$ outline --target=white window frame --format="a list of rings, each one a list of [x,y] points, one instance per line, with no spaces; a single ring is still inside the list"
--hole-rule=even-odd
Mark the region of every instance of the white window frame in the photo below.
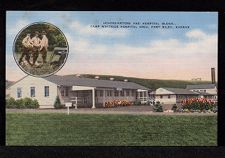
[[[49,97],[50,94],[50,87],[49,86],[44,86],[44,97]],[[48,88],[48,91],[46,91],[46,88]],[[48,94],[46,95],[46,94]],[[48,93],[47,92],[48,92]]]
[[[36,94],[35,89],[35,87],[33,86],[31,87],[30,88],[30,97],[35,97],[36,96],[35,92]],[[34,91],[34,95],[32,95],[32,88]]]

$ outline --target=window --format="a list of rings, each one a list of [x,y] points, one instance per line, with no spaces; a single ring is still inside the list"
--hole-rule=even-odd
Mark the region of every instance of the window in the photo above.
[[[164,98],[162,97],[164,96],[160,95],[160,99]]]
[[[100,90],[96,90],[95,93],[95,97],[98,97],[100,96]],[[96,99],[98,98],[94,98]],[[96,100],[96,102],[97,102],[97,101]]]
[[[128,90],[126,90],[126,96],[130,96],[130,91]]]
[[[171,97],[169,94],[168,96],[169,100]]]
[[[119,96],[119,93],[116,89],[114,92],[114,96]]]
[[[143,92],[143,97],[146,97],[146,92]]]
[[[136,91],[134,90],[132,90],[132,96],[136,96]]]
[[[112,91],[110,90],[105,91],[107,92],[107,96],[112,96]]]
[[[103,94],[103,90],[100,90],[100,95],[102,98]]]
[[[17,98],[21,98],[22,96],[22,88],[17,88]]]
[[[60,93],[61,91],[61,96],[64,96],[64,89],[61,89]]]
[[[68,94],[69,92],[69,88],[67,86],[65,89],[65,96],[66,96],[70,95]]]
[[[124,90],[123,90],[121,91],[120,92],[120,96],[124,96]]]
[[[49,96],[49,86],[44,86],[44,96],[47,97]]]
[[[31,97],[35,97],[35,87],[30,87],[30,95]]]

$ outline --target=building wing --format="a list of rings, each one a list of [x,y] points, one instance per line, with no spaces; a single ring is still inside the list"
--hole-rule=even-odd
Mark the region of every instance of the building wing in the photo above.
[[[191,91],[187,89],[177,88],[163,88],[174,93],[174,94],[178,94],[182,95],[180,94],[189,95],[198,95],[198,93],[194,92]]]

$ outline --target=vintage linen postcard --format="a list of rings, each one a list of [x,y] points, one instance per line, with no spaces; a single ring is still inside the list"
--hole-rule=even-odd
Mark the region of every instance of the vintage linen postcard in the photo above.
[[[6,11],[6,141],[6,145],[59,146],[202,146],[217,146],[217,88],[218,12],[172,12],[132,11]]]

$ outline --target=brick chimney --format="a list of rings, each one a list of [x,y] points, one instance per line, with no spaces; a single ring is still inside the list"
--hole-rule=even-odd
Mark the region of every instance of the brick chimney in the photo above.
[[[211,68],[211,78],[212,84],[215,84],[215,68]]]

